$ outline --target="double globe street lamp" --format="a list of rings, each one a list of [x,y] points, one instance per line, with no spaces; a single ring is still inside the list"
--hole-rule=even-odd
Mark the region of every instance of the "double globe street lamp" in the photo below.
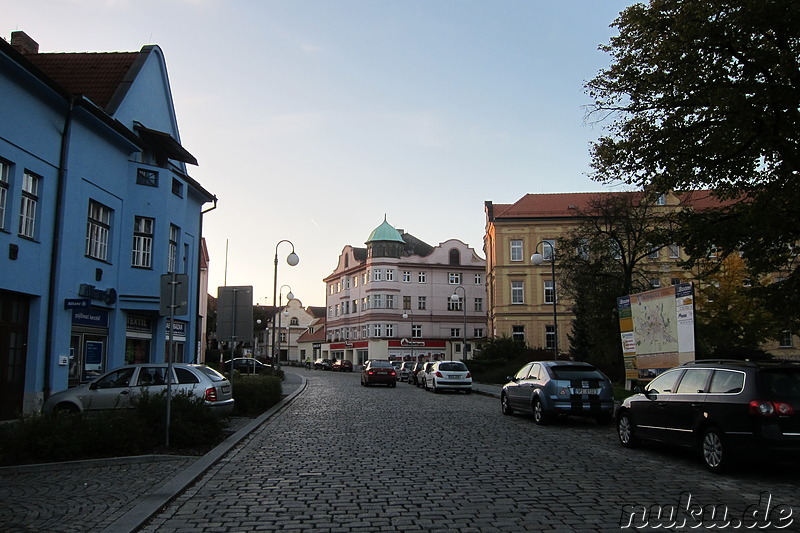
[[[299,262],[299,258],[295,252],[293,243],[290,241],[285,239],[278,242],[275,247],[274,266],[273,300],[273,305],[275,305],[277,301],[277,283],[278,261],[278,248],[283,242],[291,244],[292,249],[291,253],[287,256],[286,262],[291,266],[296,266]],[[276,339],[275,318],[273,313],[273,323],[272,340],[271,344],[273,352],[273,364],[276,371],[280,368],[279,353],[275,354]],[[275,313],[280,313],[280,308],[279,307],[275,309]]]
[[[538,243],[536,247],[536,252],[531,257],[531,262],[535,265],[540,265],[548,259],[541,253],[539,253],[539,247],[541,244],[544,252],[544,245],[548,245],[550,249],[549,260],[551,264],[552,292],[553,316],[553,326],[554,340],[553,344],[554,360],[559,360],[558,339],[557,308],[556,278],[555,275],[555,249],[553,243],[544,239]]]

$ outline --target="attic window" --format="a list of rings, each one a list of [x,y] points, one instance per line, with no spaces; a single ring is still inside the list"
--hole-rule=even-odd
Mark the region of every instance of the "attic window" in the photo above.
[[[156,171],[142,168],[138,168],[137,171],[136,183],[142,185],[154,187],[158,187],[158,172]]]
[[[173,177],[172,184],[172,193],[179,197],[183,198],[183,185],[178,179],[174,178]]]

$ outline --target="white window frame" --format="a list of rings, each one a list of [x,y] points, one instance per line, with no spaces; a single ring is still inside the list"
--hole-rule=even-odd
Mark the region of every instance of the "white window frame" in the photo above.
[[[524,281],[511,281],[511,305],[521,305],[525,303],[524,294]]]
[[[396,335],[396,331],[395,324],[385,324],[385,337],[395,337]]]
[[[31,239],[35,238],[37,213],[41,178],[27,171],[23,174],[22,195],[20,204],[19,235],[23,237]]]
[[[555,289],[556,288],[553,280],[544,280],[543,284],[544,286],[543,295],[545,304],[552,304],[556,302],[557,297]]]
[[[449,272],[448,275],[448,283],[451,285],[461,285],[462,283],[462,273],[458,272]]]
[[[4,160],[0,160],[0,230],[5,230],[6,226],[6,219],[8,195],[9,195],[8,191],[10,186],[9,181],[9,174],[10,164]]]
[[[483,277],[482,273],[476,273],[474,276],[474,281],[476,285],[482,285],[483,281]]]
[[[426,296],[418,296],[417,305],[418,310],[426,310],[427,308],[427,300]]]
[[[512,239],[510,242],[510,262],[519,262],[524,261],[523,246],[523,241],[520,239]]]
[[[396,299],[394,295],[385,295],[384,304],[385,302],[385,308],[388,309],[394,309],[395,307],[395,303]]]
[[[677,259],[680,258],[680,247],[678,244],[674,243],[668,246],[669,252],[669,258],[673,259]]]
[[[423,284],[427,282],[426,272],[422,271],[421,270],[418,274],[418,283],[419,283]]]
[[[378,268],[374,268],[372,274],[372,281],[376,281],[376,282],[384,280],[383,279],[383,270]]]
[[[138,268],[152,268],[152,263],[153,237],[155,221],[152,217],[135,216],[134,227],[131,266]]]
[[[411,271],[403,271],[402,276],[402,281],[405,283],[410,283],[411,281]]]
[[[385,281],[394,281],[395,275],[394,277],[395,270],[393,269],[386,269],[385,276]]]
[[[109,241],[111,225],[111,209],[104,205],[93,200],[90,200],[88,209],[85,256],[102,261],[107,261],[109,249]]]

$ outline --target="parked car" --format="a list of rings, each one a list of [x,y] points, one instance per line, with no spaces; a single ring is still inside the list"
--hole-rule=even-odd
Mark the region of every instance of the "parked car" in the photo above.
[[[743,453],[800,453],[800,363],[764,361],[697,360],[663,372],[634,395],[624,400],[617,414],[617,431],[620,443],[626,447],[633,447],[643,439],[696,448],[707,468],[714,472],[723,472]]]
[[[52,394],[43,405],[44,414],[51,414],[58,411],[77,412],[134,407],[136,398],[145,392],[152,395],[167,391],[168,363],[148,363],[124,366],[110,371],[87,383]],[[224,414],[233,411],[234,402],[230,383],[227,378],[212,368],[197,364],[173,363],[172,388],[174,394],[184,393],[201,398],[215,412]]]
[[[532,414],[536,423],[541,425],[550,422],[557,415],[569,415],[595,418],[598,423],[605,424],[611,422],[614,407],[613,402],[613,389],[610,380],[594,366],[586,362],[566,361],[536,361],[525,364],[514,376],[509,377],[501,392],[501,409],[503,414],[510,415],[518,411]]]
[[[314,370],[332,370],[333,361],[330,359],[325,359],[319,358],[314,363]]]
[[[426,389],[428,388],[426,384],[430,370],[434,364],[434,362],[426,362],[416,375],[417,379],[417,385]]]
[[[390,361],[396,372],[397,380],[400,380],[400,370],[402,366],[403,362],[401,361]]]
[[[418,386],[421,386],[421,375],[418,373],[424,369],[425,363],[421,362],[416,362],[413,366],[409,372],[408,383]]]
[[[333,371],[346,371],[353,372],[353,365],[351,361],[341,359],[337,359],[332,366]]]
[[[385,384],[391,387],[396,387],[397,383],[397,374],[395,368],[389,361],[383,360],[376,360],[370,359],[365,365],[361,374],[361,386],[369,386],[375,384]]]
[[[463,362],[457,361],[440,361],[432,364],[425,377],[425,386],[426,390],[431,390],[435,393],[447,390],[463,391],[470,395],[472,388],[472,377],[467,367]]]
[[[233,358],[233,370],[240,372],[242,374],[272,374],[274,370],[272,365],[265,364],[251,357],[244,358]],[[231,371],[231,360],[223,361],[222,371],[226,373]]]
[[[399,380],[408,382],[410,380],[411,372],[415,364],[414,362],[403,362],[399,370]]]

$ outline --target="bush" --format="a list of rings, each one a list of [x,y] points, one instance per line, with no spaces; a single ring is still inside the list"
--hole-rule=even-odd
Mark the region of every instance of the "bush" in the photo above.
[[[59,414],[52,416],[37,415],[0,425],[0,465],[10,465],[146,454],[162,451],[165,443],[166,411],[166,395],[142,395],[134,409],[126,410],[113,410],[101,413]],[[170,432],[170,448],[193,452],[198,449],[204,450],[223,440],[223,421],[200,400],[186,395],[175,395],[171,403]]]
[[[240,375],[235,372],[232,380],[233,392],[235,401],[234,414],[238,416],[253,416],[258,415],[280,402],[282,394],[281,380],[277,377],[265,375]]]

